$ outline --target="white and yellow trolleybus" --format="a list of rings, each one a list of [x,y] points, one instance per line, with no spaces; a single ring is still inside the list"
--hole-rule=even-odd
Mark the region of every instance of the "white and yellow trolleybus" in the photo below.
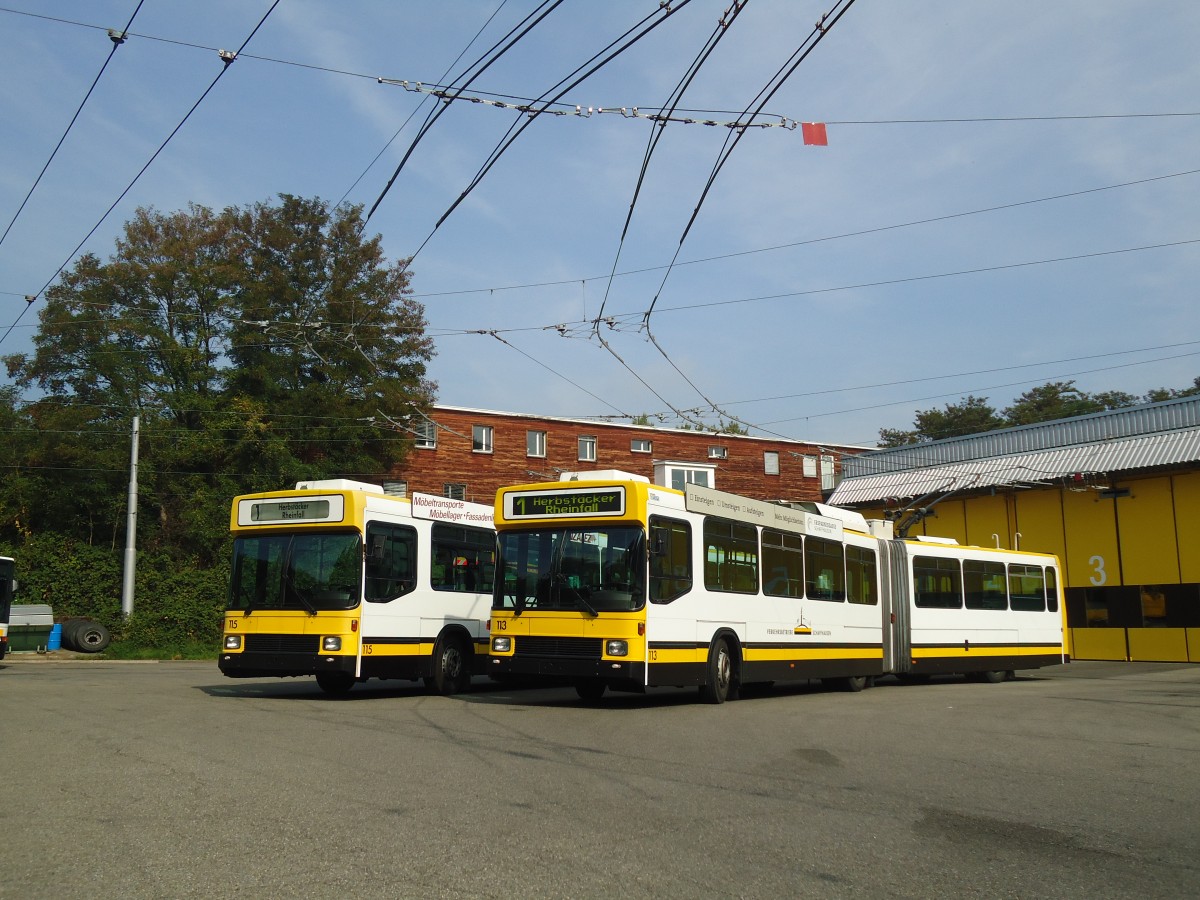
[[[491,615],[490,670],[492,676],[573,683],[582,699],[596,700],[607,690],[642,691],[651,686],[699,686],[703,698],[716,703],[735,697],[745,685],[816,678],[855,692],[885,673],[912,679],[945,672],[996,682],[1015,672],[1067,661],[1059,563],[1050,555],[965,546],[943,541],[892,539],[890,522],[869,522],[858,513],[817,504],[781,505],[754,500],[692,484],[680,491],[651,484],[643,477],[611,471],[564,474],[564,481],[506,487],[498,490],[495,513],[498,542],[497,574]]]
[[[239,496],[232,502],[231,525],[234,541],[230,591],[224,621],[219,669],[229,677],[314,676],[322,690],[339,694],[370,678],[423,680],[430,689],[449,695],[469,688],[471,676],[485,671],[488,617],[493,578],[495,541],[491,507],[418,493],[409,498],[386,495],[381,486],[338,479],[298,483],[296,489]]]

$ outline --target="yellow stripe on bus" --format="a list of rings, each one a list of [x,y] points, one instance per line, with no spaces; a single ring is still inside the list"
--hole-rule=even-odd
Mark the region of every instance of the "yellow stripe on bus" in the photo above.
[[[781,661],[800,660],[805,661],[831,659],[864,659],[881,660],[883,656],[882,648],[877,646],[864,645],[856,647],[845,647],[829,648],[815,647],[744,648],[743,653],[744,661],[749,662]]]
[[[1062,651],[1059,644],[1031,646],[1004,645],[998,646],[982,645],[969,648],[957,647],[935,647],[931,648],[913,647],[911,653],[912,659],[990,657],[1001,656],[1036,656],[1057,655]]]
[[[362,649],[363,658],[390,657],[432,656],[434,645],[433,641],[426,643],[391,643],[364,641]]]

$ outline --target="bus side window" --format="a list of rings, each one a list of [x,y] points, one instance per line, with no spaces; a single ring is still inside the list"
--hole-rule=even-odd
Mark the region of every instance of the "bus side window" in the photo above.
[[[495,538],[491,531],[472,527],[439,523],[433,525],[431,531],[432,555],[430,567],[430,588],[441,591],[491,593],[494,567]]]
[[[690,526],[684,522],[653,517],[650,522],[649,543],[649,598],[651,602],[666,603],[679,597],[692,589],[691,539]]]
[[[367,531],[368,556],[366,567],[365,599],[371,602],[386,602],[411,591],[415,586],[413,563],[416,552],[416,532],[410,527],[380,523],[369,523]]]

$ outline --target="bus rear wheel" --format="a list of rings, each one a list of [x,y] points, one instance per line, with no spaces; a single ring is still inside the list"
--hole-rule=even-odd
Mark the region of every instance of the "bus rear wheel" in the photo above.
[[[352,674],[344,672],[321,672],[316,674],[316,680],[318,685],[323,692],[333,695],[344,695],[354,686],[355,678]]]

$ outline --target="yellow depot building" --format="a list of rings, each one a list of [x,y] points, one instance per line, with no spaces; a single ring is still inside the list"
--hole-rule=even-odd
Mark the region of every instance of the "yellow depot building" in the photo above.
[[[831,504],[857,509],[872,517],[888,517],[909,534],[952,538],[963,544],[1057,553],[1065,568],[1068,624],[1074,658],[1089,659],[1200,662],[1200,396],[1184,398],[981,434],[864,453],[842,458],[842,478],[828,499]]]

